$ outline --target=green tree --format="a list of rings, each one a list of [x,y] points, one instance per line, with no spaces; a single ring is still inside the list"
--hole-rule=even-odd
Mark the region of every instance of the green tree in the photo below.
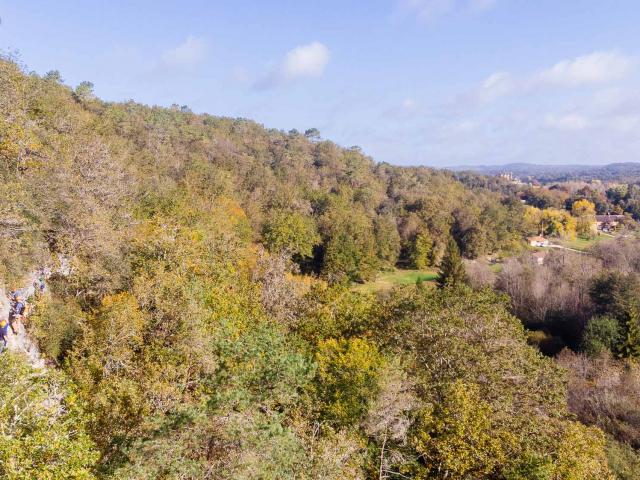
[[[316,394],[321,407],[322,415],[329,421],[338,426],[347,426],[356,424],[367,411],[369,402],[373,399],[378,389],[378,378],[384,363],[383,359],[376,346],[365,339],[355,338],[347,340],[328,339],[320,342],[315,357],[317,365]]]
[[[295,332],[306,341],[312,344],[331,338],[337,339],[341,338],[368,337],[376,331],[380,313],[380,305],[373,294],[363,294],[352,291],[349,286],[338,284],[327,286],[324,282],[313,286],[304,297],[297,312],[297,316],[295,324]]]
[[[0,454],[0,477],[10,480],[44,479],[59,480],[71,479],[89,480],[94,478],[92,472],[99,455],[85,429],[87,419],[77,402],[76,396],[64,376],[58,372],[34,371],[22,356],[6,351],[2,356],[2,367],[0,371]]]
[[[83,81],[76,87],[75,91],[75,95],[77,99],[81,102],[85,102],[91,100],[95,98],[93,91],[94,87],[94,83],[87,81]]]
[[[595,334],[604,334],[604,325],[600,325],[597,321],[593,328],[593,332],[589,329],[590,338],[603,342],[605,346],[611,344],[615,338],[616,343],[611,346],[615,354],[625,357],[640,357],[640,281],[635,274],[625,274],[615,272],[605,272],[594,279],[590,291],[591,300],[595,303],[597,313],[614,318],[618,324],[617,332],[608,324],[609,335],[607,340]]]
[[[618,348],[620,355],[624,357],[629,357],[640,358],[640,313],[637,308],[633,308],[629,313],[624,324],[624,329],[623,338]]]
[[[321,136],[320,131],[316,128],[310,128],[306,130],[305,129],[304,136],[313,141],[319,141]]]
[[[428,474],[418,478],[481,478],[490,476],[497,466],[505,462],[505,452],[492,425],[490,405],[481,399],[478,387],[473,384],[469,385],[457,380],[446,388],[440,401],[431,409],[423,410],[419,418],[413,443]]]
[[[388,266],[394,266],[397,262],[400,251],[400,238],[396,223],[395,218],[389,215],[379,215],[374,220],[374,231],[376,243],[377,257]]]
[[[618,347],[621,343],[623,338],[620,325],[617,319],[606,315],[596,316],[590,319],[585,329],[583,341],[583,348],[588,355],[595,356],[604,351],[615,352]]]
[[[607,440],[607,457],[609,465],[617,480],[637,480],[640,469],[640,453],[628,444],[622,443],[615,440],[611,436]]]
[[[34,312],[29,316],[30,334],[37,339],[41,350],[48,358],[54,361],[59,365],[63,364],[67,354],[72,348],[75,341],[82,332],[82,326],[87,321],[87,317],[78,304],[70,299],[53,299],[49,296],[39,299],[35,306]]]
[[[588,427],[577,422],[568,422],[561,433],[558,449],[555,456],[555,474],[554,478],[565,479],[596,480],[615,480],[608,466],[605,449],[606,441],[604,433],[596,427]]]
[[[506,471],[504,476],[505,480],[554,480],[554,466],[551,459],[535,455],[530,455],[518,460],[515,464]]]
[[[492,209],[482,209],[475,206],[466,206],[454,212],[454,222],[451,229],[451,233],[453,237],[457,242],[464,257],[472,259],[477,257],[489,251],[496,246],[498,242],[494,241],[490,246],[488,231],[491,230],[496,234],[501,228],[500,222],[496,215],[496,211]]]
[[[428,232],[424,231],[417,234],[411,243],[410,252],[410,260],[413,267],[417,269],[425,269],[430,266],[433,247],[433,242]]]
[[[340,281],[346,278],[352,281],[363,281],[372,278],[379,265],[376,248],[374,230],[371,220],[361,208],[350,207],[345,196],[337,196],[331,198],[328,206],[321,219],[323,234],[325,238],[324,251],[323,272],[330,281]]]
[[[50,70],[45,74],[43,78],[48,81],[50,81],[58,83],[63,83],[64,81],[61,76],[60,72],[57,70]]]
[[[318,244],[320,240],[314,220],[310,217],[302,215],[298,212],[292,212],[280,210],[273,213],[270,218],[265,224],[263,228],[263,239],[268,249],[273,253],[285,253],[289,255],[302,257],[303,258],[312,256],[314,246]]]
[[[416,390],[426,408],[421,410],[414,434],[425,461],[421,462],[426,471],[416,465],[414,470],[424,478],[503,478],[509,472],[511,478],[539,479],[551,469],[550,479],[563,478],[595,479],[607,472],[603,449],[595,429],[576,431],[567,408],[566,388],[562,368],[527,344],[525,332],[521,322],[509,313],[508,300],[490,291],[480,291],[440,289],[428,295],[414,289],[397,293],[385,309],[383,338],[393,339],[394,347],[402,346],[405,353],[413,352],[409,375],[416,383]],[[581,476],[566,476],[573,457],[586,466],[577,470]],[[469,469],[467,474],[457,475],[434,472],[438,465],[461,472]],[[496,462],[475,449],[490,451],[500,460]],[[431,441],[437,431],[441,432],[442,447]],[[575,435],[575,448],[566,444],[570,435]],[[453,450],[465,453],[458,457]],[[528,476],[515,476],[524,471]],[[438,420],[444,427],[436,427]],[[490,474],[480,473],[492,469]]]
[[[457,243],[451,238],[447,244],[447,248],[444,256],[441,262],[439,274],[437,281],[438,284],[441,288],[449,286],[454,287],[462,285],[466,282],[466,274]]]

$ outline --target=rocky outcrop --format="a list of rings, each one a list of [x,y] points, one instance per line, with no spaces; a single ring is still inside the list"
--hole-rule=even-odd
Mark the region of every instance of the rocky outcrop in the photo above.
[[[22,321],[17,320],[14,324],[16,335],[9,329],[8,340],[8,348],[13,351],[20,352],[26,355],[30,364],[35,368],[42,369],[46,367],[46,364],[35,341],[30,338]],[[32,272],[27,279],[27,286],[19,290],[21,294],[26,300],[33,295],[35,290],[34,284],[41,274],[40,272]],[[4,288],[0,288],[1,314],[3,318],[8,318],[10,307],[10,301],[8,295]]]

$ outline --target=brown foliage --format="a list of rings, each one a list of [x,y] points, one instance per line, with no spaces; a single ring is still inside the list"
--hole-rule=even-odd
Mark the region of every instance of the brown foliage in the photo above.
[[[635,363],[617,360],[605,354],[595,358],[565,350],[558,357],[558,363],[568,370],[568,402],[570,410],[575,413],[583,423],[600,427],[620,441],[629,443],[636,448],[640,448],[640,367]]]
[[[590,256],[566,252],[553,251],[548,254],[543,265],[537,265],[529,255],[507,261],[499,275],[496,284],[497,288],[510,296],[513,311],[526,325],[537,328],[550,327],[561,333],[571,342],[576,345],[580,342],[583,329],[588,319],[592,316],[594,309],[589,293],[592,280],[602,269],[600,261]]]

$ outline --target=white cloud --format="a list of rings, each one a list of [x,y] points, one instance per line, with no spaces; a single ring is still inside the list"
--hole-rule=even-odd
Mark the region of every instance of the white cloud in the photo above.
[[[159,66],[170,69],[181,69],[190,68],[201,62],[206,56],[207,45],[204,39],[189,35],[186,40],[177,46],[164,51],[161,56]]]
[[[404,15],[415,15],[420,21],[431,21],[438,17],[449,14],[458,12],[467,13],[474,13],[488,10],[496,6],[498,0],[399,0],[399,12]]]
[[[571,60],[560,61],[550,68],[540,72],[531,79],[534,84],[544,84],[566,86],[576,86],[592,84],[602,84],[621,79],[630,71],[634,62],[631,58],[616,52],[595,52],[588,55],[581,56]]]
[[[558,115],[550,114],[545,117],[544,126],[554,129],[576,131],[585,129],[588,125],[588,121],[584,116],[577,114],[569,114],[557,116]]]
[[[284,79],[289,80],[305,77],[318,77],[324,72],[325,68],[329,61],[330,55],[328,48],[319,42],[313,42],[307,45],[297,47],[288,52],[281,66],[280,72]]]
[[[609,130],[624,134],[628,133],[632,133],[636,134],[640,133],[640,90],[633,88],[625,88],[618,86],[603,89],[595,92],[590,98],[584,99],[578,104],[572,106],[574,111],[582,113],[591,119],[590,124],[596,125],[603,131]]]
[[[503,96],[511,94],[516,87],[514,80],[510,74],[506,72],[496,72],[485,79],[478,92],[479,99],[483,102],[489,102]]]
[[[599,115],[607,115],[611,116],[622,115],[634,115],[640,113],[640,91],[636,88],[626,88],[618,86],[614,86],[600,90],[594,93],[590,103],[589,108]]]
[[[496,72],[487,77],[473,95],[476,101],[483,103],[491,102],[501,97],[517,94],[526,94],[543,89],[554,87],[570,88],[591,85],[609,84],[627,76],[635,64],[635,59],[617,52],[596,52],[569,60],[563,60],[550,67],[526,76],[517,77],[507,72]]]
[[[324,44],[315,41],[310,44],[299,46],[289,51],[281,62],[264,78],[256,83],[256,87],[261,88],[268,88],[290,83],[300,79],[306,78],[319,77],[323,74],[330,59],[330,51]]]
[[[455,164],[528,162],[533,163],[599,163],[633,161],[640,151],[640,88],[638,84],[637,58],[614,51],[597,51],[547,64],[527,72],[497,71],[479,83],[476,88],[456,97],[451,102],[421,106],[410,122],[389,124],[394,128],[395,139],[382,142],[386,150],[382,159],[393,162],[400,157],[404,163]],[[396,111],[401,111],[401,102],[397,101]]]

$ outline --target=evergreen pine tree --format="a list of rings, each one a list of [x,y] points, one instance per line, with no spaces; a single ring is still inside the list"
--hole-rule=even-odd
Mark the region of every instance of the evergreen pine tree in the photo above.
[[[440,265],[440,270],[437,282],[439,287],[442,288],[446,286],[458,286],[464,284],[466,281],[466,274],[463,262],[462,261],[460,251],[458,246],[454,239],[450,238],[443,258]]]
[[[631,357],[640,358],[640,324],[638,311],[637,307],[632,307],[625,325],[626,328],[625,337],[619,348],[619,354],[623,357]]]

